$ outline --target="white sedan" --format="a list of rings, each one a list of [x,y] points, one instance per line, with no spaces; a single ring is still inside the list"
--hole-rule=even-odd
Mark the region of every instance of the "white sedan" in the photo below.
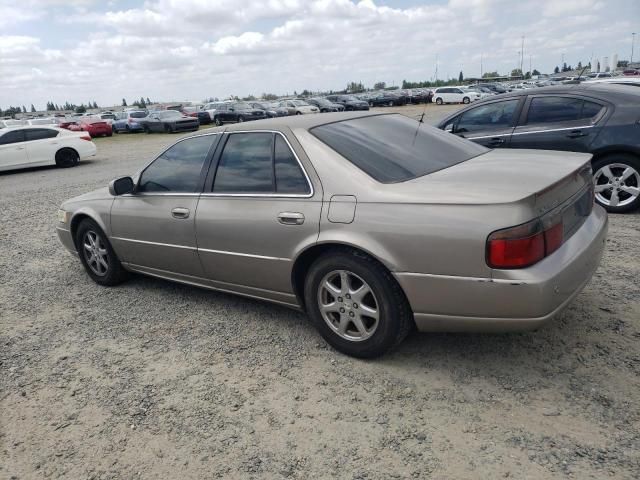
[[[87,132],[75,132],[55,127],[26,126],[10,128],[0,130],[0,171],[37,166],[54,165],[61,167],[71,167],[77,165],[80,161],[96,154],[96,147]]]

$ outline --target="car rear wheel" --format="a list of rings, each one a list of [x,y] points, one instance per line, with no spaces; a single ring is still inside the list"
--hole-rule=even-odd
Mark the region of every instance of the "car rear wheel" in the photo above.
[[[216,117],[214,121],[214,122],[216,125],[217,126],[222,126],[222,120],[221,122],[220,118]]]
[[[55,156],[55,161],[57,166],[62,168],[66,168],[73,167],[78,165],[80,159],[78,153],[74,150],[70,148],[65,148],[58,151]]]
[[[622,213],[631,211],[640,207],[640,159],[632,155],[622,153],[608,155],[593,162],[595,197],[596,201],[611,213]]]
[[[361,358],[371,358],[379,356],[396,346],[404,339],[411,329],[413,324],[411,309],[402,290],[386,268],[370,257],[353,250],[337,250],[320,257],[311,267],[306,277],[304,294],[307,310],[313,322],[325,340],[337,350],[348,355]]]
[[[443,103],[443,102],[442,98],[437,98],[436,100],[436,104],[438,105],[442,105]]]
[[[106,286],[111,286],[119,284],[126,279],[127,273],[122,266],[105,234],[99,226],[92,220],[84,218],[78,227],[75,237],[76,246],[82,263],[87,273],[96,283]]]
[[[463,102],[461,103],[465,104],[469,104],[470,102],[470,98],[468,97],[464,97],[463,100]]]
[[[389,101],[388,104],[389,108],[390,107],[394,106],[394,102],[393,101]]]
[[[143,128],[143,129],[146,134],[150,134],[151,132],[150,128],[146,125]]]
[[[243,116],[239,116],[237,121],[239,122],[237,123],[243,123],[245,120]]]

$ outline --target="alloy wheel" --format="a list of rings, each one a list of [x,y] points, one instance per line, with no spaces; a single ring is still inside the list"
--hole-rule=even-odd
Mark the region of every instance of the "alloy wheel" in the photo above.
[[[602,167],[594,173],[595,195],[598,202],[606,206],[615,207],[622,207],[633,203],[640,195],[640,173],[634,168],[628,165],[621,163],[612,163]]]
[[[87,230],[83,238],[83,253],[87,264],[92,271],[94,273],[99,276],[104,276],[108,273],[109,267],[109,259],[108,252],[105,245],[100,236],[94,230]]]
[[[359,276],[347,270],[334,270],[324,276],[318,287],[317,299],[320,312],[323,318],[332,331],[340,337],[349,341],[358,342],[370,338],[375,332],[379,324],[380,312],[379,304],[371,287]]]

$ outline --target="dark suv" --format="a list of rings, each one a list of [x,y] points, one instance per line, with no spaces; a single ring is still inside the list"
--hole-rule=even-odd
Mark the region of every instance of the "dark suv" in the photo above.
[[[240,123],[246,121],[262,119],[268,118],[265,110],[254,108],[246,102],[237,102],[235,103],[224,103],[218,106],[215,111],[213,120],[215,124],[219,126],[225,123]]]
[[[369,104],[365,101],[359,99],[351,95],[330,95],[326,97],[329,101],[343,105],[347,111],[362,110],[369,110]]]
[[[601,83],[554,86],[516,91],[487,99],[459,111],[440,122],[437,127],[491,148],[521,148],[583,152],[592,154],[596,201],[611,212],[627,212],[640,207],[640,89],[633,85],[609,85]]]

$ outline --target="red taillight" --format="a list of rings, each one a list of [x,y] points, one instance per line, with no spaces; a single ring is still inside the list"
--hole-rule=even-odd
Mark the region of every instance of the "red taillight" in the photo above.
[[[554,224],[547,228],[543,226],[546,222],[540,218],[526,224],[493,232],[489,237],[487,243],[487,263],[492,268],[502,269],[525,268],[535,264],[558,249],[564,241],[563,221],[559,217]]]
[[[90,135],[83,135],[79,137],[81,138],[80,139],[88,141],[91,141],[92,139]]]

